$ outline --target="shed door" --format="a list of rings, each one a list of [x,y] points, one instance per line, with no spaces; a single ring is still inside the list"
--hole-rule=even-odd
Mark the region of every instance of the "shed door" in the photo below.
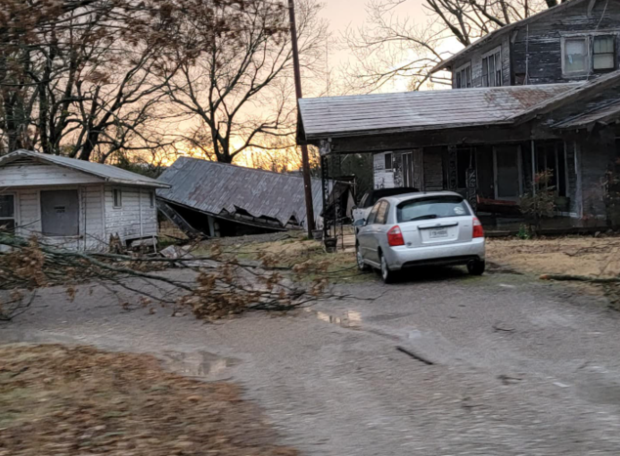
[[[77,236],[79,233],[79,202],[77,190],[55,190],[51,191],[41,191],[40,197],[41,207],[42,234],[48,236]]]

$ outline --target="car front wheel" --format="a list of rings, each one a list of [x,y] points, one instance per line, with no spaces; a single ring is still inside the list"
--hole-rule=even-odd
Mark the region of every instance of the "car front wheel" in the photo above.
[[[382,254],[380,257],[380,262],[381,266],[380,270],[381,276],[384,282],[384,283],[389,284],[394,282],[396,273],[390,270],[389,266],[386,259]]]
[[[484,260],[476,260],[467,264],[468,272],[472,275],[480,276],[484,274],[485,270],[486,264]]]

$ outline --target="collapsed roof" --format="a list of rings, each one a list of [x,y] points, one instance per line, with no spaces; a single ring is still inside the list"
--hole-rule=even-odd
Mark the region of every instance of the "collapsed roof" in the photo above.
[[[300,175],[284,174],[242,167],[187,157],[181,157],[159,177],[159,181],[172,187],[168,189],[160,190],[156,193],[162,200],[218,217],[232,219],[237,215],[250,216],[257,220],[276,220],[282,229],[291,225],[306,226],[306,214],[304,182]],[[312,179],[312,187],[314,212],[318,223],[322,210],[322,187],[320,179]]]

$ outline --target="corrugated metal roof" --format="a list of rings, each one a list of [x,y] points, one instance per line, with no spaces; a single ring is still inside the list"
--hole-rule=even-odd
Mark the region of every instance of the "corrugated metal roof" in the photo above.
[[[601,102],[598,107],[588,110],[588,111],[557,123],[553,125],[553,128],[570,129],[577,128],[583,128],[598,122],[605,122],[616,119],[620,117],[620,100],[609,101]]]
[[[154,179],[121,169],[113,166],[65,157],[24,150],[18,150],[0,158],[0,167],[25,158],[73,169],[78,171],[97,176],[108,182],[117,184],[141,186],[159,188],[165,188],[166,185]]]
[[[517,28],[545,18],[550,15],[552,15],[569,8],[579,5],[588,0],[569,0],[561,3],[556,6],[549,8],[529,17],[513,23],[504,26],[499,29],[484,36],[477,41],[458,52],[449,58],[444,60],[434,67],[430,72],[432,74],[438,71],[451,67],[458,58],[478,48],[483,46],[497,38],[500,37]]]
[[[307,140],[380,133],[392,133],[425,130],[431,130],[493,124],[509,123],[512,118],[527,111],[548,99],[552,99],[573,89],[580,87],[584,83],[566,83],[532,86],[522,86],[429,91],[300,99],[299,106],[303,129]]]
[[[301,225],[305,226],[306,214],[304,182],[300,175],[283,174],[185,157],[181,157],[158,178],[162,182],[168,184],[172,187],[166,190],[158,190],[157,195],[162,199],[214,215],[225,213],[234,214],[240,209],[248,213],[254,218],[267,217],[277,220],[284,228],[294,218]],[[322,188],[320,179],[313,179],[312,183],[314,212],[317,221],[322,211]]]

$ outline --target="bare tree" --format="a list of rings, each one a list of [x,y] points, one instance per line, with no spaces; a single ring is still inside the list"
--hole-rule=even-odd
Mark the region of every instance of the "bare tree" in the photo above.
[[[256,1],[242,11],[244,28],[236,33],[233,41],[226,33],[213,36],[208,28],[200,28],[190,23],[195,32],[196,42],[208,42],[194,61],[183,64],[178,74],[167,81],[167,93],[187,125],[191,125],[180,139],[188,143],[189,148],[201,150],[208,157],[221,162],[232,163],[237,156],[250,148],[267,150],[271,148],[269,138],[285,138],[293,145],[292,133],[295,125],[295,99],[292,85],[292,55],[286,23],[286,12],[282,8],[274,16],[274,1]],[[324,41],[326,37],[326,25],[318,19],[319,5],[313,0],[303,0],[298,3],[300,21],[299,28],[300,48],[307,76],[316,71],[323,59]],[[223,20],[229,13],[230,6],[223,4],[215,12],[214,21]]]
[[[168,101],[161,89],[182,65],[187,65],[218,36],[225,34],[230,42],[237,40],[237,34],[247,26],[243,11],[258,0],[60,0],[52,2],[45,0],[0,0],[0,21],[6,25],[0,28],[0,127],[3,136],[5,152],[20,148],[37,148],[46,153],[62,153],[79,159],[104,161],[117,152],[152,150],[170,144],[161,128],[169,113],[162,101]],[[187,26],[190,21],[195,25],[209,28],[209,33],[196,42],[192,29]],[[226,4],[228,15],[216,18],[216,9]],[[276,20],[266,34],[277,34],[278,25]],[[279,9],[275,4],[268,14],[277,16]]]
[[[356,62],[347,69],[348,82],[358,90],[372,91],[398,80],[407,80],[410,90],[416,90],[430,81],[430,70],[443,60],[453,54],[455,49],[468,46],[478,39],[506,25],[525,18],[557,3],[555,0],[425,0],[423,5],[428,14],[426,22],[422,23],[402,14],[401,8],[411,0],[371,0],[367,7],[369,19],[365,25],[357,29],[348,30],[343,39],[356,58]],[[432,81],[441,84],[450,84],[449,80],[434,76]]]

